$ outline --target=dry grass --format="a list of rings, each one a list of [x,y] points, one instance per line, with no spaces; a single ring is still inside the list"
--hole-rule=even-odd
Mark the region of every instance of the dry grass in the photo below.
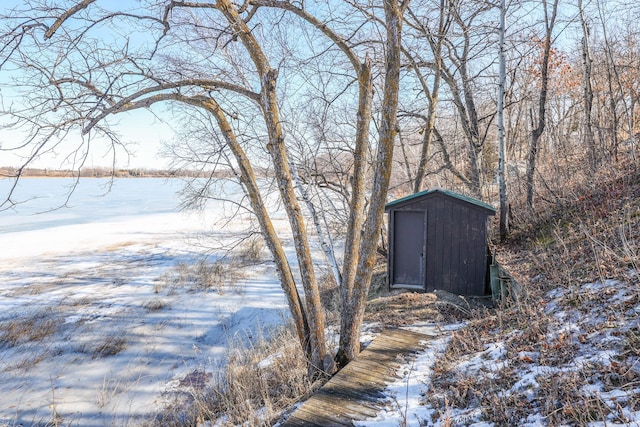
[[[126,349],[128,343],[127,332],[120,327],[113,327],[115,329],[101,335],[95,334],[84,336],[78,336],[79,340],[74,347],[75,351],[88,355],[93,359],[103,358],[116,355],[120,353]]]
[[[44,309],[31,311],[26,313],[20,317],[0,321],[0,346],[14,347],[23,344],[33,342],[40,342],[54,335],[58,332],[60,327],[64,322],[55,312],[53,308],[46,308]]]
[[[365,314],[365,321],[379,323],[383,325],[395,327],[405,326],[420,322],[428,321],[436,323],[454,323],[470,319],[475,311],[483,307],[479,299],[465,299],[445,292],[433,293],[395,292],[390,295],[378,297],[368,302]]]
[[[300,398],[310,393],[315,387],[307,378],[307,362],[300,349],[295,331],[291,324],[272,334],[270,339],[262,339],[248,348],[239,343],[230,345],[226,368],[212,373],[199,368],[190,372],[180,381],[177,390],[163,412],[152,421],[150,425],[176,426],[193,425],[207,421],[213,421],[215,425],[228,426],[238,425],[267,426],[279,419],[282,413]]]
[[[139,244],[139,242],[131,241],[124,241],[126,242],[122,242],[115,244],[108,245],[105,249],[107,251],[114,252],[122,249],[125,248]]]
[[[640,384],[640,337],[635,310],[640,303],[640,294],[637,290],[640,241],[640,174],[634,173],[622,176],[615,175],[597,185],[570,189],[570,195],[540,215],[527,218],[515,232],[512,240],[499,248],[499,259],[528,291],[518,304],[484,312],[476,311],[468,326],[454,333],[446,352],[435,364],[430,393],[424,402],[436,410],[434,418],[447,425],[459,425],[480,420],[501,425],[521,425],[532,413],[542,417],[547,425],[585,425],[592,421],[626,423],[629,411],[637,411],[640,405],[637,390]],[[459,368],[495,343],[504,346],[504,353],[498,357],[499,369],[487,371],[486,366],[478,371]],[[607,392],[626,393],[612,400]]]
[[[605,278],[615,278],[620,280],[637,281],[637,277],[629,274],[634,270],[638,271],[640,264],[640,171],[604,171],[589,182],[578,187],[567,185],[566,194],[536,213],[522,214],[509,241],[501,250],[501,255],[511,267],[524,277],[538,277],[548,288],[574,285]],[[526,208],[516,200],[519,212],[526,212]]]
[[[548,333],[552,319],[537,305],[528,300],[519,305],[493,311],[474,311],[474,317],[465,328],[455,331],[445,353],[434,366],[434,375],[432,381],[432,390],[427,399],[430,405],[445,413],[447,409],[461,409],[471,407],[480,407],[486,419],[503,425],[517,423],[515,420],[530,408],[522,408],[523,413],[517,410],[517,402],[511,400],[510,394],[505,396],[502,392],[511,388],[520,379],[515,376],[515,367],[510,365],[494,372],[458,371],[457,366],[472,355],[481,354],[491,344],[496,342],[496,337],[503,331],[512,331],[508,337],[501,336],[505,341],[506,359],[518,359],[518,354],[528,354],[537,350],[541,339]]]
[[[170,295],[174,293],[176,289],[186,289],[191,292],[199,292],[212,290],[221,294],[227,291],[241,292],[241,279],[245,277],[242,264],[236,258],[228,260],[226,259],[221,259],[214,262],[202,259],[192,264],[181,262],[165,273],[156,280],[155,289],[156,294],[165,292]]]
[[[12,289],[7,295],[12,297],[16,296],[29,295],[38,295],[43,293],[48,290],[48,285],[40,283],[35,283],[33,284],[25,285]]]
[[[92,356],[92,359],[107,357],[116,355],[126,349],[127,343],[126,335],[105,335],[92,344],[90,352]]]
[[[325,273],[320,276],[318,280],[318,285],[320,293],[320,297],[322,305],[325,311],[325,315],[328,323],[332,323],[339,322],[339,318],[342,304],[341,302],[340,291],[332,273]]]
[[[640,373],[634,366],[638,359],[630,354],[608,363],[576,363],[577,358],[592,344],[586,341],[580,345],[581,335],[562,332],[561,323],[551,314],[546,313],[543,306],[530,299],[522,305],[504,310],[499,309],[493,314],[474,320],[465,328],[455,332],[443,357],[435,363],[434,374],[426,403],[439,411],[438,417],[443,418],[449,411],[476,408],[480,411],[479,419],[499,425],[518,425],[530,415],[536,413],[542,415],[550,425],[585,425],[589,422],[613,419],[619,422],[625,422],[623,407],[613,408],[596,394],[586,391],[597,382],[605,385],[604,392],[616,389],[632,389],[639,384]],[[467,361],[471,355],[481,354],[492,343],[503,342],[506,352],[497,362],[504,364],[497,370],[459,370],[460,363]],[[530,382],[521,383],[524,373],[531,377]],[[634,341],[636,332],[632,332],[630,341]],[[639,406],[637,401],[630,404],[635,407]]]
[[[264,256],[265,249],[264,240],[259,236],[253,236],[246,240],[242,244],[239,249],[239,257],[243,262],[245,264],[257,263],[262,261]]]
[[[170,306],[170,304],[167,300],[159,298],[153,298],[143,304],[143,308],[150,312],[155,311],[159,311],[164,309]]]

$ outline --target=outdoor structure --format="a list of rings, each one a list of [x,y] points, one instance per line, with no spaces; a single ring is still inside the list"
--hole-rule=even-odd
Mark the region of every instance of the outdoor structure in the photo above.
[[[431,189],[396,200],[387,204],[384,210],[389,213],[388,219],[389,231],[388,276],[390,289],[412,289],[425,292],[443,290],[460,295],[485,295],[491,292],[488,279],[488,263],[489,259],[487,235],[487,218],[495,214],[495,209],[484,202],[442,189]]]

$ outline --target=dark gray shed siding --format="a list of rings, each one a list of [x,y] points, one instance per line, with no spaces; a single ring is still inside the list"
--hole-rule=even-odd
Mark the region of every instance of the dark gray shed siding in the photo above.
[[[429,190],[388,204],[386,209],[389,214],[389,283],[391,288],[405,288],[429,291],[439,289],[462,295],[485,295],[485,282],[487,270],[487,217],[495,214],[495,210],[482,202],[443,190]],[[401,279],[405,276],[402,270],[406,267],[400,260],[416,256],[415,251],[420,246],[415,239],[424,239],[425,253],[421,260],[423,275],[421,285],[404,283]],[[421,229],[414,233],[396,233],[397,222],[396,217],[403,218],[398,212],[407,212],[424,213],[426,232],[421,238]]]

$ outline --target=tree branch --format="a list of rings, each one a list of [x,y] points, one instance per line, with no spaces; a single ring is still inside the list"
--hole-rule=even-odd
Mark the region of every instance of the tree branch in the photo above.
[[[110,115],[141,108],[146,108],[157,102],[165,100],[183,100],[188,97],[174,93],[167,93],[155,94],[147,98],[136,100],[139,98],[157,92],[189,86],[194,86],[199,87],[205,90],[226,89],[243,95],[259,104],[260,99],[259,95],[243,87],[233,84],[221,81],[194,79],[187,80],[162,84],[156,86],[143,89],[127,97],[112,105],[90,121],[88,125],[83,129],[82,133],[86,134],[98,123],[105,118]],[[100,91],[95,94],[101,95]]]
[[[86,8],[97,0],[82,0],[81,2],[72,7],[66,11],[56,19],[53,24],[49,29],[45,32],[44,39],[47,40],[52,37],[59,28],[65,21],[78,12]]]

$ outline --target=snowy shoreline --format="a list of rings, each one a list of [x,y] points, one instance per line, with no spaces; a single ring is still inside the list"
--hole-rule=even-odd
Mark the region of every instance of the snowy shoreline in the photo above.
[[[2,233],[0,283],[0,425],[29,425],[54,421],[83,426],[120,425],[149,418],[162,409],[164,393],[175,389],[181,378],[198,369],[214,371],[224,365],[229,340],[244,339],[284,322],[288,318],[286,302],[272,266],[265,262],[246,269],[232,263],[233,255],[225,247],[244,235],[246,217],[238,216],[237,222],[222,230],[211,225],[225,212],[222,206],[209,206],[207,219],[198,213],[164,212],[145,208],[145,203],[165,210],[153,200],[147,202],[138,193],[135,206],[111,206],[119,215],[114,218]],[[198,268],[217,266],[225,267],[233,281],[200,288],[194,275]],[[202,235],[215,238],[214,249],[202,243]],[[60,210],[46,215],[68,215],[70,210]],[[77,198],[72,201],[79,206],[88,201]],[[136,214],[128,213],[129,208],[142,210]],[[177,204],[175,198],[164,202]]]

